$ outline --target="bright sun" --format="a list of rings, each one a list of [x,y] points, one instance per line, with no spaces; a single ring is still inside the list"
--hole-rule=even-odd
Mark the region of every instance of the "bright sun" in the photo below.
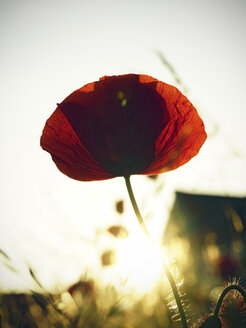
[[[141,294],[145,293],[152,289],[157,283],[161,279],[163,270],[161,251],[151,243],[151,241],[145,236],[141,230],[136,231],[120,244],[117,250],[117,259],[115,265],[119,273],[126,283],[124,287],[127,289],[134,289],[135,293]]]

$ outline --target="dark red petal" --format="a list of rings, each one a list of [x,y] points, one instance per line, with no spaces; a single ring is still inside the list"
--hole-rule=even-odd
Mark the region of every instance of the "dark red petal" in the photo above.
[[[121,176],[141,173],[154,160],[155,154],[155,140],[167,123],[169,119],[169,115],[166,109],[165,99],[160,96],[156,90],[157,80],[149,81],[148,86],[140,82],[138,75],[132,74],[118,76],[104,77],[99,81],[94,83],[93,92],[85,92],[84,87],[76,91],[66,98],[59,106],[81,142],[105,171],[110,173],[115,176]]]
[[[114,177],[103,170],[80,141],[78,137],[64,115],[58,107],[47,121],[41,137],[41,144],[42,148],[50,153],[56,165],[61,172],[74,179],[84,181],[100,180],[112,178]]]
[[[158,82],[156,86],[156,91],[165,99],[170,119],[157,138],[155,144],[155,158],[148,168],[141,173],[145,174],[157,174],[173,170],[184,164],[197,154],[207,137],[203,123],[196,110],[189,100],[176,88],[162,82]]]

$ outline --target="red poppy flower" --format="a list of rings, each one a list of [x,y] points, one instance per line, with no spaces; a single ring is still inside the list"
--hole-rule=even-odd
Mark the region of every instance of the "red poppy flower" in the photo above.
[[[96,82],[90,83],[75,91],[61,102],[46,123],[41,138],[41,147],[50,153],[59,170],[73,179],[85,181],[110,179],[119,176],[129,176],[133,174],[145,174],[152,175],[172,170],[184,164],[197,154],[200,148],[206,139],[204,125],[196,110],[186,97],[176,88],[146,75],[127,74],[118,76],[106,76]]]

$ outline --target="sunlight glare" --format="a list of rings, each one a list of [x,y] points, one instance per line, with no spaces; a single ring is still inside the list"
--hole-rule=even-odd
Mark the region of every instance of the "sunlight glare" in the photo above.
[[[157,283],[161,279],[163,271],[162,261],[161,250],[154,246],[148,238],[144,235],[142,231],[136,231],[131,235],[119,247],[117,254],[117,258],[116,265],[123,279],[127,280],[125,288],[132,288],[136,293],[141,294],[145,293],[154,288]]]

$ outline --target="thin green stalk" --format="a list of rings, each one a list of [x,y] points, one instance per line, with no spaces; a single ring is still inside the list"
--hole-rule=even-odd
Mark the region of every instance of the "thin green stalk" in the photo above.
[[[130,175],[129,177],[125,177],[125,181],[127,189],[132,205],[137,218],[142,229],[146,236],[151,240],[151,237],[148,231],[144,221],[142,217],[137,204],[135,198],[131,185],[130,179]]]
[[[171,286],[174,297],[179,311],[183,328],[188,328],[188,326],[184,310],[180,296],[176,285],[173,277],[167,265],[164,262],[164,269],[167,277]],[[130,178],[130,176],[125,176],[125,181],[128,193],[135,213],[141,227],[146,236],[150,239],[150,241],[154,244],[149,233],[144,221],[139,210],[131,185]]]

